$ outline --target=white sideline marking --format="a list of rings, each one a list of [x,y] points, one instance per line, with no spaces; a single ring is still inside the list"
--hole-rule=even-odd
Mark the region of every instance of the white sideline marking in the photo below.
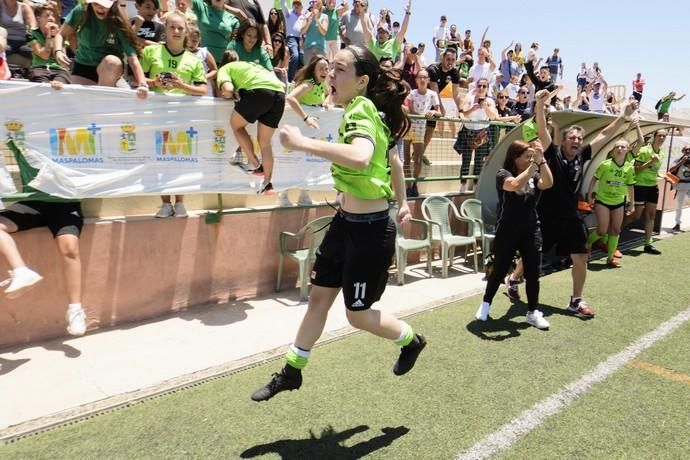
[[[595,384],[603,381],[646,349],[675,330],[690,318],[690,307],[662,324],[658,328],[634,342],[621,352],[608,358],[589,373],[564,388],[559,392],[537,403],[531,408],[526,410],[498,430],[478,442],[469,449],[460,453],[455,457],[457,460],[489,458],[508,448],[522,437],[539,426],[549,417],[558,413],[562,409],[583,395]]]

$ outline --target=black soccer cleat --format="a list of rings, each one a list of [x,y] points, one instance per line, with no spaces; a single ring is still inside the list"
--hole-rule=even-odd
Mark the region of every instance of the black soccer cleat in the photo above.
[[[257,390],[252,394],[251,399],[258,402],[263,401],[267,401],[280,392],[288,390],[296,390],[300,388],[302,384],[302,377],[301,373],[297,373],[294,375],[287,375],[284,368],[280,373],[274,373],[270,382]]]
[[[420,353],[426,346],[427,342],[424,336],[420,334],[415,334],[415,340],[409,344],[401,348],[401,351],[398,359],[393,369],[393,373],[398,376],[403,375],[408,372],[413,368]]]

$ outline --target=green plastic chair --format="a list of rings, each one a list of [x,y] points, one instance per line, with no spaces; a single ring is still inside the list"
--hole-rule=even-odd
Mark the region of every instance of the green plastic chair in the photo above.
[[[407,263],[407,254],[411,251],[427,249],[427,271],[432,278],[432,248],[431,233],[429,230],[429,222],[422,220],[413,218],[409,221],[412,225],[421,227],[422,231],[422,235],[419,239],[415,238],[406,238],[404,231],[403,226],[397,222],[397,214],[398,208],[394,206],[390,210],[390,215],[396,226],[396,246],[395,244],[396,256],[397,278],[398,285],[404,285],[404,274]]]
[[[472,228],[472,233],[477,240],[481,242],[482,251],[482,255],[485,264],[486,259],[490,253],[491,241],[495,238],[495,234],[487,232],[482,217],[482,204],[480,200],[476,199],[468,199],[462,202],[460,210],[460,214],[464,217],[471,219],[473,221]]]
[[[473,246],[474,264],[474,271],[477,272],[477,239],[470,233],[463,235],[454,234],[451,229],[451,212],[454,219],[467,223],[470,231],[472,227],[473,221],[460,215],[456,207],[448,198],[441,196],[429,196],[422,203],[422,213],[424,217],[431,225],[431,239],[433,243],[440,244],[441,248],[442,266],[442,278],[446,278],[448,274],[448,268],[452,266],[455,254],[455,248],[459,246]]]
[[[281,287],[284,263],[286,257],[297,262],[299,267],[300,295],[300,300],[307,300],[308,296],[309,272],[316,258],[316,251],[321,243],[332,220],[333,216],[324,216],[311,221],[296,233],[288,232],[281,232],[279,235],[279,243],[280,255],[276,284],[276,292],[280,291]]]

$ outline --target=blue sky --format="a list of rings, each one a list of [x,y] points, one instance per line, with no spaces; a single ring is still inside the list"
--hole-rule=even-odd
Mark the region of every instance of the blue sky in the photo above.
[[[429,63],[435,58],[431,40],[433,31],[443,14],[447,15],[449,25],[455,23],[459,30],[471,29],[475,43],[480,39],[485,27],[489,26],[488,39],[492,40],[492,52],[499,60],[501,51],[513,40],[521,42],[525,51],[533,41],[540,43],[540,55],[545,58],[558,46],[565,68],[564,77],[568,86],[574,88],[576,74],[581,62],[598,62],[609,84],[626,84],[627,95],[631,95],[631,82],[637,72],[641,72],[646,82],[643,105],[652,108],[658,98],[673,90],[679,95],[689,93],[682,101],[674,103],[673,108],[690,107],[690,53],[688,48],[690,29],[684,22],[688,22],[690,6],[686,1],[670,0],[659,2],[584,0],[574,1],[530,2],[522,0],[462,2],[458,0],[413,0],[411,24],[406,38],[415,43],[422,41],[427,44],[426,58]],[[377,12],[384,6],[394,12],[393,19],[402,22],[405,0],[370,0],[370,10]],[[542,5],[538,11],[534,5]]]

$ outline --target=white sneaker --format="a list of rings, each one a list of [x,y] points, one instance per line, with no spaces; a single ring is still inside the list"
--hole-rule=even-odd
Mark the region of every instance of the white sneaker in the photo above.
[[[188,217],[188,215],[183,202],[176,202],[173,209],[175,217],[179,217],[181,218],[185,217]]]
[[[302,190],[298,199],[298,205],[301,206],[309,206],[313,205],[313,202],[307,191],[303,190]]]
[[[171,217],[174,215],[174,211],[173,207],[171,203],[162,203],[162,204],[159,210],[156,214],[157,219],[158,218],[166,218]]]
[[[550,326],[549,322],[543,317],[543,313],[537,309],[532,312],[527,312],[526,319],[527,323],[539,329],[548,329]]]
[[[37,283],[42,280],[42,276],[32,270],[25,267],[23,267],[9,271],[11,277],[8,281],[10,286],[4,291],[8,298],[13,299],[24,293],[29,288],[33,286]]]
[[[82,307],[74,307],[70,306],[66,312],[67,330],[68,334],[75,336],[79,336],[83,335],[86,331],[86,315]]]
[[[279,206],[284,207],[292,207],[293,203],[289,200],[288,192],[287,191],[283,191],[278,194],[278,196]]]
[[[488,317],[490,309],[490,303],[486,302],[482,302],[477,311],[475,315],[476,319],[481,321],[485,321],[489,318]]]

